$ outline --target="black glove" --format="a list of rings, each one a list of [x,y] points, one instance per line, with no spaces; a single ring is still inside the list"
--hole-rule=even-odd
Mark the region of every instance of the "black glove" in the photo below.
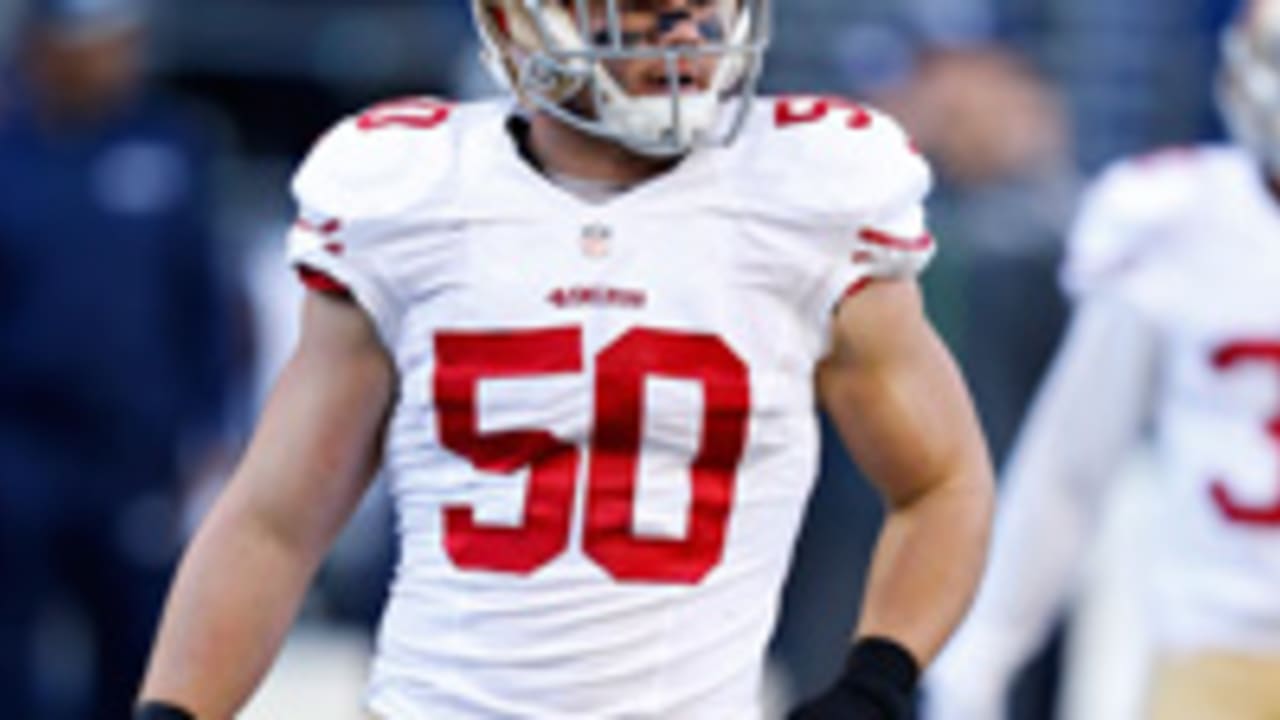
[[[824,693],[800,706],[790,714],[789,720],[912,720],[914,716],[915,690],[920,670],[917,662],[905,648],[891,640],[875,637],[858,640],[849,652],[843,673],[835,685]]]
[[[134,709],[133,720],[196,720],[195,715],[180,707],[169,703],[158,701],[143,701]]]

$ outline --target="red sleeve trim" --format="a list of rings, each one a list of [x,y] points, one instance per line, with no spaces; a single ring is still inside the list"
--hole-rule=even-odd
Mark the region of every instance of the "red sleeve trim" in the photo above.
[[[311,290],[325,294],[336,295],[350,297],[351,293],[348,287],[329,275],[315,269],[299,266],[297,270],[298,277],[304,286]]]
[[[860,231],[859,235],[860,239],[868,243],[897,250],[910,251],[923,251],[928,249],[935,243],[931,234],[927,233],[915,238],[905,238],[868,228]]]
[[[870,285],[876,279],[872,277],[864,277],[854,282],[845,290],[837,304],[837,305],[859,294]]]

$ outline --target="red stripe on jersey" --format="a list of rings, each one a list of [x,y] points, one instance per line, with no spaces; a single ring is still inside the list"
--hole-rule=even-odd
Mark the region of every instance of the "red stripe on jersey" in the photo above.
[[[840,303],[859,294],[873,282],[875,278],[869,277],[864,277],[851,284],[845,291],[841,297]]]
[[[916,238],[905,238],[868,228],[860,231],[859,236],[863,241],[876,245],[902,251],[925,251],[933,245],[934,239],[928,232]]]
[[[325,294],[345,296],[349,297],[351,293],[347,286],[326,273],[310,268],[301,266],[297,268],[298,276],[303,285],[311,290]]]

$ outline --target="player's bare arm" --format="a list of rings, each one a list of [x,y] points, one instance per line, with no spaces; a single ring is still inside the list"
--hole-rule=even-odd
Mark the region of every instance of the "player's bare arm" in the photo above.
[[[924,315],[919,290],[913,281],[880,281],[841,305],[834,323],[834,347],[818,371],[819,396],[846,445],[886,501],[888,513],[874,556],[857,634],[859,638],[886,638],[906,649],[919,667],[929,663],[964,615],[982,573],[993,503],[992,470],[970,399],[952,359]]]
[[[913,281],[876,282],[839,308],[834,329],[834,347],[819,372],[819,396],[849,450],[885,499],[889,511],[876,554],[857,634],[893,637],[907,647],[923,665],[932,659],[965,612],[982,571],[993,503],[992,471],[976,417],[960,375],[949,354],[924,315],[919,290]]]
[[[141,694],[142,700],[159,700],[181,707],[201,719],[228,718],[245,702],[269,666],[290,625],[316,567],[365,490],[377,462],[381,433],[393,397],[394,371],[369,321],[353,302],[309,292],[299,346],[278,381],[245,458],[188,549],[170,596]]]

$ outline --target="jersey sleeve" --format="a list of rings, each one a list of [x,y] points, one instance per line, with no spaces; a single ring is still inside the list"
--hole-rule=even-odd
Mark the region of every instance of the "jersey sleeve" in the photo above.
[[[834,231],[836,236],[826,247],[829,253],[830,269],[821,292],[823,306],[829,310],[873,280],[914,278],[926,270],[936,251],[936,243],[927,226],[925,200],[932,186],[931,172],[925,160],[913,150],[907,137],[891,119],[881,115],[877,122],[884,126],[880,133],[882,140],[875,149],[884,154],[875,162],[883,171],[867,178],[884,184],[865,193],[869,203],[850,207],[847,216],[834,218]]]
[[[305,285],[316,291],[350,295],[373,321],[384,343],[391,347],[397,335],[404,304],[402,290],[398,286],[396,238],[403,235],[405,213],[420,203],[450,170],[448,138],[443,130],[407,121],[447,117],[447,106],[403,101],[344,120],[324,135],[308,155],[292,181],[292,191],[298,210],[297,218],[287,236],[288,259]],[[378,121],[386,116],[399,123],[389,125]]]
[[[773,159],[759,163],[783,205],[802,217],[810,235],[801,245],[808,257],[804,261],[818,286],[812,297],[812,311],[825,323],[842,300],[874,280],[914,278],[927,267],[935,252],[935,241],[928,229],[924,203],[933,183],[930,167],[901,127],[888,115],[847,101],[830,98],[782,98],[775,101],[771,133],[781,145],[771,153]]]

